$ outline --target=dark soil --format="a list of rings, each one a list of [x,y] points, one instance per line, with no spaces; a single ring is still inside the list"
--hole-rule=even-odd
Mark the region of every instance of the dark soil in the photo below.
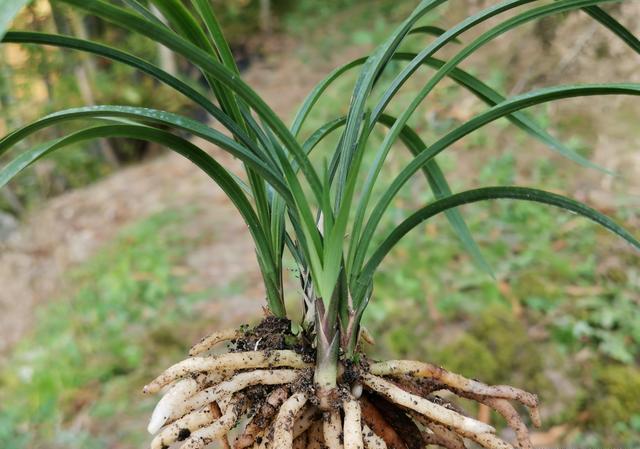
[[[267,316],[256,326],[252,328],[246,325],[240,326],[244,336],[232,341],[230,350],[233,352],[240,352],[264,350],[278,350],[291,349],[291,344],[296,338],[291,331],[291,321],[285,318],[280,318],[273,316]]]
[[[311,347],[309,343],[310,339],[301,334],[297,335],[293,334],[291,327],[291,320],[268,315],[259,324],[254,327],[250,327],[247,325],[242,325],[240,329],[243,335],[242,337],[231,341],[229,350],[232,352],[288,350],[292,350],[304,356],[307,361],[311,363],[315,360],[315,349]]]

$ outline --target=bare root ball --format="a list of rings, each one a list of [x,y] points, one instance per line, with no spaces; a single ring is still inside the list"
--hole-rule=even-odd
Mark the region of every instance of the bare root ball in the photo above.
[[[487,449],[532,448],[527,426],[512,404],[517,403],[528,407],[533,425],[539,426],[536,396],[511,386],[490,386],[447,371],[435,365],[407,360],[379,362],[369,362],[363,354],[361,364],[344,363],[332,407],[321,411],[313,382],[313,351],[290,335],[285,339],[262,333],[266,328],[277,329],[284,326],[262,323],[256,328],[218,332],[201,340],[190,352],[191,357],[169,368],[144,388],[145,394],[166,390],[153,413],[147,430],[155,435],[150,449],[166,449],[173,446],[183,449],[202,449],[216,442],[226,449],[294,449],[298,448],[361,449],[416,449],[431,445],[451,449],[464,449],[470,440]],[[495,428],[464,413],[454,402],[456,398],[463,398],[483,404],[499,413],[517,436],[513,445],[497,436]],[[231,341],[233,351],[216,356],[208,355],[216,344]]]

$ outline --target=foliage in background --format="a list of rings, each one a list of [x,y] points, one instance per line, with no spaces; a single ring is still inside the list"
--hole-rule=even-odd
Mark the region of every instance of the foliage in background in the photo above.
[[[129,67],[99,58],[92,59],[72,51],[58,51],[50,47],[34,46],[3,46],[2,51],[7,63],[0,64],[0,129],[2,133],[56,110],[93,103],[98,104],[121,104],[171,109],[192,115],[197,112],[189,108],[180,95]],[[19,215],[46,199],[68,190],[84,186],[116,170],[123,165],[140,160],[158,151],[154,147],[125,139],[110,139],[72,146],[67,150],[54,155],[37,170],[21,174],[0,197],[0,209]],[[157,46],[135,34],[115,31],[97,19],[83,21],[79,15],[63,5],[56,4],[53,11],[49,0],[37,0],[24,10],[15,21],[14,26],[46,32],[59,32],[65,34],[89,33],[91,38],[113,44],[118,43],[131,51],[146,55],[151,59],[157,59]],[[59,130],[44,130],[39,138],[55,138],[65,134]],[[79,129],[72,124],[67,130]],[[0,161],[8,160],[3,156]]]

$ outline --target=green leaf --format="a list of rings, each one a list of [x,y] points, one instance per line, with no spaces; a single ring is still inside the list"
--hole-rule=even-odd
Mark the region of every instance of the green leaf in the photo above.
[[[494,277],[493,270],[482,254],[479,247],[473,238],[467,225],[458,209],[448,209],[445,214],[455,233],[460,240],[463,247],[471,257],[472,261],[484,272]],[[439,199],[453,194],[451,190],[445,176],[434,158],[428,161],[422,168],[429,184],[436,198]],[[426,145],[415,131],[406,125],[402,131],[400,138],[405,145],[414,156],[418,155],[422,150],[426,149]],[[379,121],[388,127],[392,127],[395,119],[387,115],[383,114]]]
[[[203,50],[211,56],[217,56],[214,46],[208,39],[204,31],[195,18],[182,2],[181,0],[152,0],[152,3],[160,10],[171,26],[177,30],[177,34],[181,36],[198,48]],[[223,84],[214,76],[204,69],[203,71],[205,78],[212,89],[223,111],[235,120],[238,124],[242,124],[242,119],[238,105],[232,91],[223,87]],[[165,30],[170,34],[170,30]]]
[[[434,74],[426,84],[414,97],[410,104],[405,107],[402,113],[398,118],[396,126],[386,135],[381,149],[382,161],[388,152],[390,147],[398,136],[399,128],[406,124],[417,108],[438,83],[451,71],[467,57],[477,53],[477,50],[499,36],[526,23],[548,16],[595,5],[599,3],[614,2],[622,0],[560,0],[553,3],[523,12],[502,22],[488,30],[462,49]],[[385,92],[374,110],[373,116],[374,120],[380,115],[404,83],[426,59],[430,57],[447,42],[466,30],[499,13],[529,2],[526,0],[514,0],[498,4],[468,18],[442,35],[417,55],[392,82]]]
[[[358,136],[367,138],[369,132],[361,133],[361,126],[363,119],[365,104],[376,80],[411,28],[421,17],[444,2],[444,0],[423,0],[410,15],[394,32],[391,36],[368,57],[362,68],[354,86],[344,131],[339,146],[340,161],[338,167],[336,191],[336,207],[340,202],[341,195],[349,173],[352,159],[358,146],[357,142]],[[374,114],[374,123],[377,118]]]
[[[422,26],[414,28],[408,33],[409,35],[416,34],[425,34],[434,36],[438,37],[447,32],[447,30],[436,26],[431,26]],[[459,44],[461,41],[457,39],[452,39],[451,41]]]
[[[136,0],[123,0],[124,3],[137,12],[143,17],[148,20],[152,21],[164,26],[164,23],[154,14],[142,4]]]
[[[274,285],[275,265],[275,259],[257,216],[241,188],[227,171],[208,154],[186,140],[165,131],[145,126],[133,125],[105,125],[82,130],[23,152],[0,171],[0,188],[21,171],[48,154],[73,144],[93,139],[111,137],[124,137],[154,142],[165,146],[187,158],[213,179],[223,190],[239,211],[247,224],[256,244],[259,258],[267,288]],[[270,309],[279,316],[285,316],[284,303],[272,301],[280,295],[268,295]]]
[[[609,170],[592,162],[565,145],[539,126],[524,112],[515,112],[506,116],[508,120],[518,127],[543,143],[562,156],[585,167],[601,171],[610,174],[614,174]],[[478,79],[462,69],[454,68],[448,74],[449,77],[472,93],[487,104],[493,106],[506,100],[505,97]],[[447,61],[442,61],[435,58],[430,58],[425,60],[425,64],[438,69],[445,65]]]
[[[517,112],[507,116],[508,120],[523,130],[539,140],[561,155],[581,165],[607,173],[612,174],[609,170],[588,160],[559,141],[539,126],[526,114],[522,112]],[[301,127],[317,100],[334,81],[348,71],[366,62],[366,56],[352,61],[336,69],[314,88],[312,92],[307,96],[300,109],[292,126],[292,131],[296,136]],[[447,75],[457,83],[467,89],[483,101],[491,106],[504,101],[505,97],[478,79],[462,69],[455,67]],[[439,70],[447,62],[429,56],[421,62]],[[313,140],[318,140],[324,134],[324,130],[318,129],[306,141],[303,146],[308,153],[306,146],[313,146],[318,143]],[[399,52],[393,55],[393,60],[412,61],[418,56],[414,53]],[[337,124],[331,124],[322,125],[331,127]]]
[[[237,74],[240,74],[227,41],[224,37],[222,30],[216,17],[210,0],[195,0],[193,1],[206,26],[219,58],[226,67]]]
[[[443,34],[438,37],[420,52],[393,80],[387,88],[373,111],[373,118],[376,119],[384,110],[388,104],[406,81],[408,80],[423,63],[423,61],[432,56],[440,49],[448,43],[464,32],[484,22],[497,15],[517,7],[531,2],[536,0],[510,0],[495,4],[475,14],[468,17],[456,25],[450,28]]]
[[[305,253],[305,257],[309,262],[315,279],[323,267],[320,258],[322,242],[319,233],[315,226],[309,198],[305,196],[301,182],[290,169],[289,154],[293,155],[309,185],[316,201],[320,204],[322,196],[320,179],[312,164],[294,137],[270,107],[238,76],[218,61],[211,54],[169,30],[150,21],[144,20],[128,11],[100,0],[88,2],[81,0],[61,0],[102,18],[116,25],[150,38],[183,56],[203,70],[207,76],[223,85],[231,93],[236,95],[266,123],[283,145],[283,149],[276,147],[288,189],[287,193],[293,202],[289,209],[297,218],[300,247]]]
[[[410,231],[428,219],[449,209],[466,204],[493,199],[512,199],[537,202],[554,206],[583,216],[601,225],[615,234],[621,237],[640,251],[640,241],[610,218],[582,203],[564,196],[541,190],[523,187],[507,186],[498,187],[488,187],[461,192],[436,201],[418,210],[396,227],[376,249],[364,267],[358,281],[358,285],[364,288],[370,281],[377,267],[392,248]]]
[[[293,205],[291,194],[282,175],[262,159],[237,142],[221,133],[199,122],[180,115],[158,110],[125,106],[88,106],[90,107],[74,108],[57,112],[29,124],[9,134],[0,140],[0,155],[9,150],[13,145],[39,130],[49,126],[71,120],[110,117],[120,117],[145,123],[158,123],[186,131],[192,134],[203,138],[225,150],[256,170],[276,188],[283,197]]]
[[[232,133],[235,138],[259,157],[262,153],[260,149],[241,127],[225,113],[210,102],[207,98],[185,83],[155,66],[137,57],[113,48],[100,44],[70,37],[36,33],[15,32],[17,33],[8,33],[4,40],[6,42],[43,44],[76,49],[95,54],[115,60],[136,68],[152,76],[168,85],[200,105]],[[264,194],[260,194],[259,185],[255,185],[255,199],[261,206],[260,211],[261,215],[266,216],[266,198]],[[260,136],[262,135],[259,127],[252,121],[249,127]],[[255,175],[249,171],[249,176],[253,184],[257,183]],[[275,161],[271,157],[271,162],[276,166]]]
[[[202,107],[246,145],[252,145],[253,142],[239,126],[202,94],[184,82],[166,72],[154,65],[138,57],[112,47],[98,43],[66,36],[45,33],[25,32],[8,32],[2,41],[8,43],[48,45],[77,50],[98,55],[105,58],[123,63],[148,74],[176,90]]]
[[[213,58],[210,54],[163,27],[149,21],[142,20],[139,16],[132,14],[125,10],[109,4],[101,0],[94,0],[90,2],[83,0],[59,0],[73,5],[80,9],[96,15],[116,25],[138,33],[164,45],[183,56],[199,67],[245,101],[271,129],[297,160],[301,167],[302,172],[308,181],[316,200],[320,201],[321,195],[321,184],[317,173],[293,136],[279,118],[260,96],[256,93],[234,73]],[[299,207],[306,208],[306,204]]]
[[[445,212],[456,234],[460,239],[464,247],[478,267],[489,275],[493,276],[493,271],[482,255],[459,211],[453,209]],[[445,177],[435,160],[430,160],[422,169],[436,197],[449,196],[451,192]],[[304,142],[303,149],[309,154],[321,140],[338,128],[344,125],[346,118],[342,117],[333,120],[320,127]],[[400,136],[402,141],[410,152],[415,156],[427,147],[418,134],[409,127],[405,126]],[[355,254],[355,246],[357,242],[363,217],[357,214],[354,220],[350,238],[350,246],[348,251],[347,272],[351,272],[352,258]],[[383,113],[378,122],[388,127],[392,127],[396,119]]]
[[[28,0],[0,0],[0,38],[4,35],[11,24],[13,20],[18,14],[23,7],[30,1]]]
[[[583,8],[586,13],[599,22],[615,34],[632,49],[636,52],[640,54],[640,40],[632,34],[633,33],[626,28],[615,19],[599,7],[595,6]]]
[[[401,129],[405,125],[428,94],[462,61],[467,57],[476,53],[479,48],[507,31],[539,18],[596,4],[603,2],[600,0],[564,0],[523,12],[498,24],[467,45],[437,71],[414,97],[409,105],[405,106],[394,125],[386,135],[378,153],[370,182],[374,183],[393,144],[398,137]],[[378,117],[402,84],[424,60],[431,56],[434,51],[441,47],[446,40],[454,37],[460,32],[502,10],[513,7],[517,2],[505,2],[471,17],[438,38],[415,58],[391,84],[374,110],[374,120]],[[364,257],[362,252],[355,262],[362,263]],[[465,22],[469,22],[466,26],[462,26]],[[374,221],[380,218],[375,216]]]
[[[552,87],[532,92],[504,101],[453,130],[416,156],[408,165],[404,167],[378,201],[371,214],[363,232],[357,247],[357,253],[354,258],[353,273],[360,269],[370,242],[382,216],[399,190],[411,177],[418,170],[428,161],[463,137],[497,119],[508,115],[530,106],[560,99],[596,95],[640,95],[640,84],[592,84]],[[398,127],[398,121],[393,125]]]

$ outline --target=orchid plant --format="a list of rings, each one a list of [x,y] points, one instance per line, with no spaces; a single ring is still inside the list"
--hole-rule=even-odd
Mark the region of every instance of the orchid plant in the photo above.
[[[289,127],[242,78],[209,0],[55,0],[163,45],[198,67],[207,83],[206,92],[159,68],[155,63],[112,46],[71,36],[21,31],[7,31],[2,41],[7,44],[42,45],[75,50],[128,65],[170,87],[207,112],[218,127],[167,111],[114,105],[78,107],[53,113],[7,134],[0,141],[0,155],[13,150],[15,155],[0,171],[0,187],[41,158],[70,145],[94,139],[120,137],[155,142],[190,159],[224,191],[244,221],[253,240],[266,294],[267,316],[257,327],[216,331],[193,347],[189,358],[172,366],[144,388],[150,394],[170,386],[152,415],[149,431],[157,434],[150,447],[164,449],[181,440],[183,449],[202,448],[219,440],[227,448],[237,422],[245,423],[233,444],[236,449],[252,447],[415,448],[430,444],[459,449],[470,439],[485,448],[532,447],[525,422],[509,401],[516,401],[529,408],[533,425],[539,425],[536,395],[508,386],[492,386],[457,375],[432,364],[406,360],[370,361],[360,344],[367,336],[360,324],[369,302],[375,299],[372,280],[387,255],[405,235],[436,215],[445,214],[463,247],[482,270],[491,273],[458,208],[464,204],[499,199],[531,201],[558,207],[595,221],[640,249],[640,241],[616,223],[591,207],[556,193],[520,186],[489,186],[453,193],[435,158],[464,137],[503,117],[564,157],[591,169],[601,169],[554,138],[524,111],[528,107],[562,99],[598,95],[640,95],[640,85],[629,83],[565,85],[545,88],[508,98],[461,68],[459,64],[504,33],[536,20],[581,9],[640,54],[640,41],[599,6],[616,0],[507,0],[496,3],[445,29],[421,24],[421,19],[447,1],[425,0],[370,54],[335,69],[307,95]],[[487,109],[428,143],[408,124],[418,107],[448,77],[487,104]],[[358,72],[346,116],[337,116],[302,139],[301,132],[310,113],[335,80],[354,70]],[[413,212],[389,231],[381,225],[399,191],[418,174],[424,175],[436,199]],[[516,433],[515,443],[502,440],[491,425],[469,417],[449,400],[433,394],[441,389],[486,405],[500,413]],[[285,257],[291,257],[297,267],[304,317],[292,327],[284,296]],[[17,145],[39,130],[72,121],[87,124],[82,128],[30,149],[17,149]],[[198,136],[232,155],[244,164],[244,176],[236,175],[187,137]],[[414,73],[431,73],[396,118],[386,111]],[[390,152],[398,141],[411,153],[411,159],[388,184],[380,176]],[[401,52],[400,47],[408,35],[427,34],[431,41],[418,53]],[[0,1],[0,34],[25,1]],[[340,135],[328,158],[319,163],[312,153],[332,134]],[[492,25],[468,43],[459,43],[461,35],[493,19]],[[439,50],[456,42],[456,53],[446,61],[435,57]],[[387,128],[382,143],[374,146],[372,135],[377,127]],[[229,352],[211,356],[215,344],[232,342]]]

